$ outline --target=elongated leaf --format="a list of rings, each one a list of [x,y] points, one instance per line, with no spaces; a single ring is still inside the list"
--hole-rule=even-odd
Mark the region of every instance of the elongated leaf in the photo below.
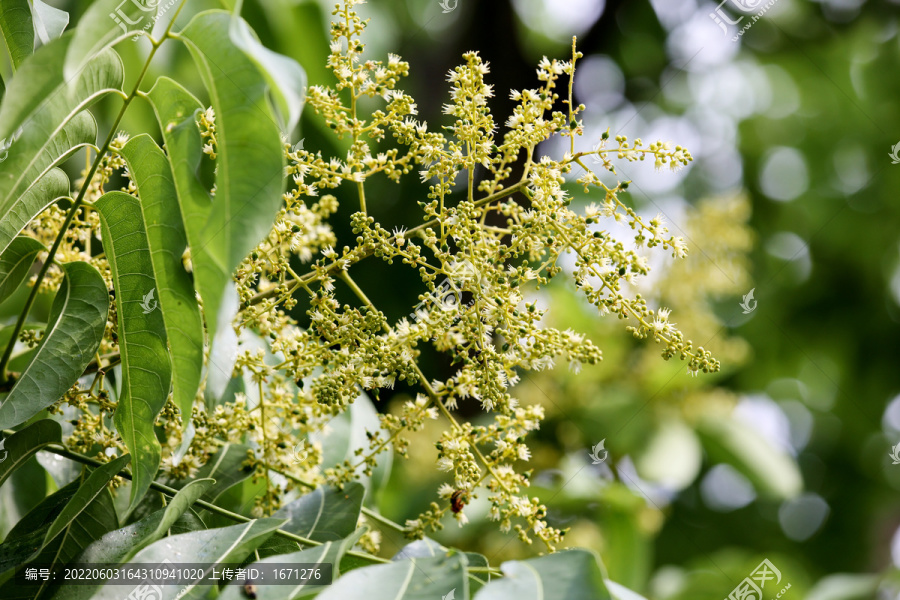
[[[510,561],[500,565],[505,577],[494,581],[483,587],[475,596],[475,600],[543,600],[553,598],[564,598],[568,600],[610,600],[612,597],[605,584],[599,560],[592,552],[580,549],[570,549],[553,554],[523,561]]]
[[[64,68],[64,77],[68,80],[75,76],[84,66],[110,46],[120,40],[133,36],[133,32],[143,29],[148,24],[152,25],[153,19],[157,12],[159,2],[119,0],[98,0],[93,2],[81,17],[72,43],[65,57]]]
[[[225,11],[209,11],[196,15],[180,35],[191,53],[210,96],[216,117],[217,153],[216,193],[212,210],[200,236],[199,246],[209,254],[216,266],[201,263],[194,266],[195,277],[208,281],[203,299],[210,339],[215,339],[215,329],[221,321],[232,316],[219,317],[221,298],[233,272],[239,264],[268,233],[282,202],[284,159],[280,132],[266,96],[268,87],[265,79],[243,52],[231,42],[228,32],[232,17]],[[192,253],[198,248],[191,240]]]
[[[178,83],[166,77],[160,77],[147,95],[159,122],[171,166],[181,214],[188,243],[191,248],[191,258],[196,279],[195,284],[203,299],[211,295],[215,287],[208,287],[217,281],[209,278],[209,274],[215,272],[218,266],[204,247],[202,233],[212,208],[212,199],[199,176],[200,165],[204,157],[202,150],[203,143],[196,121],[196,112],[202,110],[200,102]],[[228,277],[224,271],[222,277]]]
[[[350,535],[356,528],[365,493],[365,489],[361,484],[354,482],[347,485],[343,490],[327,487],[319,488],[284,506],[275,513],[273,517],[288,519],[281,529],[317,541],[335,541]]]
[[[796,463],[788,454],[775,448],[762,436],[746,426],[731,419],[709,417],[702,420],[698,425],[697,431],[700,435],[711,460],[729,464],[751,481],[758,492],[771,498],[784,499],[794,497],[802,491],[803,485],[802,476]]]
[[[253,563],[247,568],[270,564],[333,564],[332,575],[335,581],[340,575],[340,564],[343,557],[363,534],[365,530],[361,529],[353,534],[339,541],[327,542],[321,546],[287,554],[282,554],[264,559]],[[257,600],[290,600],[312,596],[322,591],[323,587],[306,584],[299,584],[295,586],[268,584],[257,582]],[[227,586],[218,600],[247,600],[239,586]]]
[[[17,69],[22,62],[33,53],[34,41],[34,29],[30,7],[27,0],[5,0],[0,6],[0,27],[6,47],[12,60],[13,70]]]
[[[50,205],[60,198],[69,197],[69,181],[65,172],[58,168],[52,168],[32,186],[25,192],[10,202],[9,211],[4,215],[0,217],[0,246],[5,250],[33,217],[38,215]],[[4,186],[0,175],[0,187]]]
[[[211,484],[213,480],[205,479],[191,482],[180,491],[165,508],[153,513],[141,520],[122,528],[110,531],[88,546],[84,550],[73,562],[79,563],[94,563],[120,564],[127,561],[141,550],[160,539],[183,518],[185,513],[189,508]],[[98,580],[89,585],[70,586],[66,589],[62,589],[54,596],[62,600],[78,600],[90,598],[94,593],[103,586],[103,582]]]
[[[86,263],[78,262],[62,265],[66,276],[52,306],[48,328],[33,358],[7,397],[0,405],[0,429],[10,428],[26,421],[58,400],[79,378],[99,347],[108,317],[109,297],[103,278],[95,268]]]
[[[243,0],[238,0],[235,5],[234,16],[230,24],[229,34],[231,41],[249,57],[269,83],[278,109],[278,114],[283,132],[289,136],[298,123],[302,110],[307,82],[306,74],[302,67],[296,60],[272,51],[261,44],[247,23],[240,16]]]
[[[52,523],[45,536],[43,545],[45,546],[64,530],[106,487],[110,480],[126,467],[132,458],[127,454],[95,469],[78,489],[62,511]]]
[[[199,307],[195,297],[191,279],[184,269],[181,258],[187,243],[173,180],[166,155],[147,134],[143,134],[131,139],[120,151],[128,165],[129,172],[137,187],[146,230],[159,297],[159,307],[162,313],[171,352],[173,379],[173,400],[181,410],[184,423],[189,422],[194,398],[199,386],[203,360],[203,330]]]
[[[129,560],[139,551],[154,541],[163,537],[168,530],[175,525],[176,521],[189,510],[192,505],[204,495],[215,481],[211,479],[195,479],[183,488],[171,499],[162,513],[161,517],[154,530],[139,544],[135,546],[123,560]]]
[[[448,556],[459,551],[446,548],[428,537],[409,543],[390,560],[399,561],[415,558],[421,558],[443,556]],[[486,573],[474,573],[468,572],[468,576],[471,593],[475,593],[490,581],[490,575]],[[489,567],[489,560],[481,554],[465,552],[468,567]]]
[[[135,555],[130,564],[148,563],[156,564],[168,561],[176,565],[180,563],[200,563],[209,565],[222,562],[242,562],[279,527],[282,520],[267,518],[232,526],[171,536],[156,542]],[[209,591],[210,586],[189,585],[184,588],[176,586],[162,586],[160,600],[171,600],[177,595],[187,600],[202,597]],[[93,600],[121,600],[123,587],[119,585],[106,585],[93,596]]]
[[[98,467],[74,487],[71,494],[66,496],[65,503],[55,504],[52,511],[48,511],[42,525],[37,528],[21,528],[17,525],[9,536],[14,539],[17,532],[23,530],[23,534],[28,536],[36,546],[31,555],[17,564],[33,560],[76,520],[81,513],[105,490],[108,483],[115,476],[130,462],[130,456],[126,455]]]
[[[201,137],[196,122],[196,115],[202,108],[198,100],[176,82],[166,77],[160,77],[148,95],[162,130],[173,174],[180,209],[190,250],[194,276],[194,284],[204,301],[207,329],[211,345],[205,393],[211,405],[222,396],[230,380],[236,355],[232,347],[237,345],[237,338],[229,324],[237,309],[237,292],[229,285],[230,275],[222,263],[211,254],[204,238],[204,229],[212,210],[212,199],[200,178],[199,172],[203,158]]]
[[[466,575],[466,557],[460,553],[452,556],[442,556],[427,558],[413,558],[384,565],[377,565],[355,569],[337,580],[316,597],[320,600],[336,600],[360,596],[360,590],[365,590],[365,599],[370,600],[436,600],[443,597],[463,599],[469,597],[468,582]]]
[[[22,64],[8,86],[0,112],[0,139],[6,139],[22,127],[25,132],[35,128],[47,140],[51,139],[71,117],[101,96],[112,91],[120,91],[124,73],[124,69],[120,58],[113,50],[106,50],[93,59],[76,77],[64,79],[59,66],[72,42],[72,34],[68,33],[42,47]]]
[[[356,529],[366,489],[359,483],[353,482],[344,487],[344,491],[329,487],[321,487],[282,507],[271,516],[288,520],[280,529],[306,538],[322,542],[339,540],[348,536]],[[269,556],[299,550],[299,545],[291,540],[273,537],[259,550],[259,556]]]
[[[8,248],[0,256],[0,302],[4,301],[17,290],[19,286],[27,277],[30,269],[38,253],[45,249],[43,244],[32,238],[25,236],[16,237]]]
[[[88,112],[81,113],[82,109],[98,98],[121,87],[123,72],[121,60],[113,51],[106,51],[89,64],[68,87],[58,68],[71,40],[70,34],[40,49],[22,65],[11,82],[0,108],[0,139],[14,140],[9,149],[9,154],[0,173],[0,253],[30,220],[55,198],[68,194],[68,180],[65,190],[48,197],[46,188],[42,194],[29,194],[35,185],[46,177],[42,175],[81,146],[94,143],[96,139],[96,123]],[[61,180],[60,173],[54,173],[54,181]]]
[[[153,429],[154,421],[165,403],[171,384],[171,366],[168,353],[165,327],[155,294],[159,285],[155,278],[146,229],[138,198],[122,192],[109,192],[94,203],[101,216],[102,243],[109,262],[115,291],[118,322],[118,338],[122,367],[121,389],[115,416],[116,428],[133,456],[132,509],[144,495],[155,477],[161,458],[161,448]]]
[[[0,486],[18,468],[29,458],[42,448],[50,444],[61,442],[62,431],[59,424],[49,419],[42,419],[17,432],[8,438],[0,441],[0,465]]]
[[[39,44],[47,44],[52,40],[60,37],[64,31],[69,22],[69,13],[51,6],[45,3],[41,0],[32,0],[34,10],[33,14],[34,24],[35,46]]]
[[[35,598],[54,582],[43,583],[39,586],[18,586],[9,581],[13,574],[12,568],[29,561],[39,564],[57,567],[68,563],[89,544],[118,526],[111,497],[104,485],[98,494],[80,511],[75,519],[41,551],[37,552],[51,526],[74,499],[76,494],[87,478],[75,481],[43,501],[16,525],[0,548],[0,587],[4,598]]]

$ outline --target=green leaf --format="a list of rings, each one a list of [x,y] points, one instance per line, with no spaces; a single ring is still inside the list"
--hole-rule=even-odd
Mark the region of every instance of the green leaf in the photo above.
[[[593,553],[582,549],[570,549],[534,559],[504,562],[500,568],[506,577],[491,582],[480,590],[475,596],[475,600],[543,600],[553,598],[564,598],[568,600],[610,600],[612,597],[604,582],[604,578],[598,557]]]
[[[126,454],[95,469],[78,489],[64,508],[50,526],[44,538],[43,547],[47,545],[59,534],[105,489],[107,484],[123,469],[127,466],[131,459],[130,455]]]
[[[0,302],[4,301],[15,292],[28,275],[30,269],[38,253],[46,248],[41,243],[30,237],[18,235],[0,257]]]
[[[339,541],[327,542],[321,546],[287,554],[282,554],[274,556],[255,562],[250,566],[257,566],[271,564],[315,564],[324,563],[333,565],[332,571],[333,579],[337,580],[340,575],[340,565],[342,557],[349,551],[365,531],[361,529],[353,534]],[[300,584],[296,586],[257,583],[257,600],[291,600],[315,595],[321,591],[323,587],[304,584]],[[247,600],[239,586],[227,586],[218,600]]]
[[[200,383],[203,359],[203,327],[199,308],[190,277],[183,267],[181,258],[187,243],[169,163],[164,153],[148,135],[143,134],[131,139],[120,151],[127,163],[129,172],[137,188],[148,240],[159,297],[159,307],[162,314],[171,351],[173,384],[173,400],[180,410],[185,424],[190,421],[193,402]]]
[[[316,597],[320,600],[340,600],[359,597],[362,589],[367,600],[435,600],[446,597],[462,600],[469,597],[468,582],[466,575],[466,557],[460,553],[450,556],[443,556],[428,558],[414,558],[388,564],[358,568],[343,576]],[[565,596],[548,596],[548,598],[569,598]]]
[[[146,96],[153,108],[161,129],[172,171],[180,210],[188,243],[191,248],[191,259],[196,279],[195,284],[204,300],[215,289],[207,286],[211,281],[207,274],[214,271],[218,266],[204,247],[202,233],[213,206],[211,196],[201,181],[199,173],[204,155],[201,150],[203,143],[196,121],[196,112],[202,110],[200,102],[178,83],[166,77],[160,77]]]
[[[96,137],[96,123],[91,115],[81,110],[103,95],[121,88],[124,73],[121,61],[115,51],[106,51],[94,60],[69,85],[64,81],[58,68],[72,39],[68,34],[43,47],[23,63],[10,83],[0,109],[0,139],[10,140],[14,138],[0,174],[0,252],[6,248],[27,223],[54,199],[68,194],[68,181],[61,171],[54,171],[42,177],[52,167],[83,145],[95,143]],[[52,174],[52,178],[40,193],[30,193],[37,184]]]
[[[330,487],[321,487],[287,504],[271,516],[288,520],[280,529],[308,539],[322,542],[339,540],[348,536],[356,529],[366,489],[360,483],[352,482],[345,486],[343,491]],[[295,542],[281,538],[272,537],[259,552],[260,556],[266,556],[299,550],[300,546]]]
[[[69,15],[66,11],[55,8],[39,0],[32,0],[34,8],[34,33],[41,44],[46,44],[62,35],[69,22]]]
[[[53,168],[25,192],[9,203],[0,206],[0,248],[6,249],[31,219],[39,214],[52,203],[61,198],[68,197],[69,193],[69,181],[64,171],[58,168]],[[0,174],[0,188],[3,188],[2,174]]]
[[[786,499],[794,497],[803,490],[802,476],[796,463],[788,454],[775,448],[762,436],[748,427],[730,418],[707,417],[698,422],[697,430],[712,461],[729,464],[747,478],[761,495],[777,499]]]
[[[34,43],[34,29],[30,7],[27,0],[5,0],[0,7],[0,27],[6,47],[12,60],[13,70],[17,69],[25,59],[33,53]]]
[[[114,286],[118,323],[118,339],[122,368],[121,389],[114,420],[116,428],[134,458],[131,497],[131,509],[143,497],[156,475],[161,459],[161,447],[153,429],[155,420],[166,401],[171,383],[171,367],[163,318],[155,297],[159,284],[155,278],[147,234],[139,199],[122,192],[108,192],[94,203],[101,216],[102,243],[109,262]]]
[[[71,45],[65,57],[64,68],[64,76],[66,80],[72,79],[84,66],[110,46],[123,39],[133,36],[134,32],[141,30],[148,24],[152,25],[153,19],[156,14],[159,1],[150,6],[151,2],[112,0],[98,0],[91,3],[80,19]]]
[[[215,483],[206,490],[200,499],[215,504],[220,496],[231,487],[250,477],[253,473],[253,468],[242,466],[247,459],[248,446],[230,443],[225,445],[202,467],[196,473],[195,478],[207,478],[214,479]]]
[[[36,559],[60,534],[70,529],[71,525],[100,494],[105,491],[107,484],[130,462],[130,456],[125,455],[97,468],[81,481],[75,482],[75,487],[67,486],[64,490],[71,490],[71,494],[66,494],[64,503],[53,504],[53,508],[43,513],[40,526],[35,527],[27,522],[22,528],[19,523],[10,533],[9,537],[17,548],[16,565]],[[2,557],[6,556],[2,549],[8,545],[4,543],[0,548],[0,570],[7,566]],[[32,545],[36,546],[29,556],[23,558],[22,551]],[[16,541],[21,537],[29,542],[24,545]],[[30,512],[23,521],[35,520],[34,516],[29,519]]]
[[[325,428],[326,434],[319,433],[310,436],[312,441],[318,441],[322,444],[323,466],[328,467],[349,460],[355,463],[360,462],[355,449],[368,447],[368,440],[366,432],[375,432],[381,427],[377,411],[366,392],[361,392],[349,408],[331,420]],[[361,465],[357,470],[360,480],[366,487],[367,492],[366,503],[374,506],[378,494],[388,481],[392,465],[393,451],[389,448],[376,457],[377,463],[370,478],[364,474],[365,466]]]
[[[342,491],[329,487],[319,488],[284,506],[272,516],[288,520],[280,529],[316,541],[335,541],[350,535],[356,528],[366,489],[360,483],[350,482]]]
[[[154,531],[150,534],[127,555],[123,560],[128,561],[139,551],[157,539],[161,539],[189,509],[195,502],[199,500],[214,483],[213,479],[195,479],[180,490],[169,502],[163,511]]]
[[[410,543],[403,547],[391,560],[397,561],[415,558],[433,557],[447,555],[447,549],[433,539],[428,538],[424,538]]]
[[[202,230],[198,244],[212,259],[194,265],[195,276],[202,282],[200,286],[210,339],[215,340],[215,330],[230,320],[233,314],[219,315],[225,288],[231,286],[231,275],[240,263],[267,235],[282,203],[284,159],[281,135],[267,98],[266,80],[242,51],[231,42],[228,32],[232,17],[225,11],[209,11],[196,15],[181,34],[194,59],[209,95],[216,115],[217,149],[216,192],[212,208]],[[193,256],[198,247],[189,237]],[[226,371],[230,371],[229,365],[220,365]]]
[[[74,500],[81,486],[86,484],[86,478],[82,477],[60,490],[43,501],[23,518],[10,532],[6,540],[0,547],[0,588],[4,593],[4,598],[33,598],[42,593],[45,586],[17,586],[9,581],[13,574],[12,568],[29,561],[44,565],[57,566],[68,563],[89,544],[118,526],[111,497],[104,484],[100,491],[54,539],[43,550],[39,550],[50,528],[58,519],[63,510],[74,511],[68,507]]]
[[[421,558],[443,556],[449,556],[459,551],[449,549],[427,537],[407,544],[395,555],[390,560],[399,561],[414,558]],[[486,573],[467,573],[469,579],[470,593],[475,593],[490,581],[490,575]],[[481,554],[465,552],[468,567],[489,567],[489,560]]]
[[[36,499],[45,497],[58,488],[50,488],[44,469],[35,456],[27,460],[18,467],[0,488],[0,539],[5,539],[16,524],[20,520],[34,507]]]
[[[60,425],[51,419],[42,419],[17,432],[8,438],[0,441],[0,465],[0,486],[19,467],[29,458],[42,448],[50,444],[61,442],[62,431]]]
[[[188,533],[170,536],[158,541],[137,553],[129,564],[148,563],[156,564],[168,561],[174,564],[185,563],[200,563],[208,565],[223,562],[242,562],[279,527],[282,521],[276,519],[266,518],[228,527]],[[186,600],[204,597],[211,586],[188,585],[184,588],[173,586],[163,587],[163,598],[174,598],[175,594],[184,593],[180,597]],[[106,585],[93,596],[93,600],[121,600],[123,587],[118,585]]]
[[[79,563],[97,563],[119,564],[127,561],[144,548],[160,539],[183,518],[184,514],[213,481],[205,479],[193,481],[178,492],[166,507],[149,515],[143,519],[125,527],[108,532],[87,547],[73,562]],[[88,585],[77,585],[62,590],[55,596],[63,600],[75,600],[88,599],[104,584],[101,580]]]
[[[0,248],[5,249],[29,221],[55,200],[69,195],[68,177],[61,170],[53,168],[83,146],[92,145],[96,139],[97,125],[92,115],[85,111],[74,116],[52,138],[44,139],[39,129],[26,129],[13,143],[3,164],[10,170],[3,170],[0,175]]]
[[[0,110],[0,139],[5,139],[24,126],[25,133],[33,129],[39,130],[37,136],[49,140],[76,114],[103,95],[113,91],[120,91],[125,70],[118,54],[109,49],[96,56],[75,78],[64,79],[59,67],[72,41],[73,34],[69,33],[41,48],[21,65],[9,85]]]
[[[302,110],[307,82],[306,73],[296,60],[273,51],[263,46],[245,20],[240,17],[243,0],[237,0],[234,9],[234,16],[231,20],[229,34],[231,41],[247,55],[268,82],[278,110],[281,129],[289,136],[298,123]]]
[[[109,295],[102,277],[96,269],[87,263],[76,262],[62,265],[65,277],[51,309],[48,328],[31,361],[7,397],[0,405],[0,429],[10,428],[26,421],[58,400],[77,380],[96,353],[104,332],[108,314]]]

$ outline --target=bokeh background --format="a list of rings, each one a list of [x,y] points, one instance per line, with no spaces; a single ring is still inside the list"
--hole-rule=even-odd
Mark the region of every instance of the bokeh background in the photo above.
[[[782,580],[765,588],[769,598],[790,584],[783,597],[829,599],[900,598],[900,461],[890,457],[900,438],[900,171],[889,154],[900,141],[899,0],[728,0],[721,4],[691,0],[443,0],[372,0],[360,10],[372,18],[367,38],[370,57],[398,53],[411,64],[411,76],[401,85],[418,100],[420,118],[439,126],[449,87],[445,75],[467,50],[478,50],[491,65],[494,119],[501,126],[512,109],[507,90],[537,87],[535,64],[544,56],[568,58],[574,34],[583,53],[575,80],[575,98],[587,107],[580,150],[594,148],[604,131],[687,146],[695,162],[678,172],[655,171],[650,164],[617,163],[620,178],[633,181],[628,199],[643,215],[664,214],[670,229],[690,241],[690,258],[680,262],[654,257],[654,273],[640,289],[655,306],[672,308],[672,319],[695,343],[711,349],[722,362],[722,373],[691,378],[679,362],[665,363],[654,344],[634,340],[618,320],[600,317],[562,281],[536,294],[550,325],[587,332],[604,351],[604,362],[575,373],[563,367],[524,376],[514,393],[524,403],[543,403],[548,418],[532,444],[533,491],[549,505],[551,523],[570,528],[565,544],[598,550],[612,579],[656,600],[723,598],[765,558],[778,568]],[[325,65],[330,1],[246,0],[243,13],[267,46],[301,61],[312,84],[332,83]],[[397,462],[375,502],[384,515],[401,522],[426,509],[444,478],[434,467],[437,424],[415,438],[410,460]],[[435,539],[486,555],[494,563],[539,552],[495,530],[482,495],[466,508],[471,524],[459,530],[451,519]],[[367,261],[357,277],[375,303],[394,319],[407,314],[424,288],[411,270]],[[367,192],[371,213],[387,227],[417,225],[425,187],[412,175],[402,185],[373,181]],[[341,154],[346,148],[307,110],[296,138],[308,149]],[[183,48],[167,44],[147,81],[164,74],[196,82]],[[137,102],[121,125],[127,132],[157,131],[149,105]],[[131,78],[146,47],[128,41],[119,45]],[[425,349],[422,368],[435,376],[449,372],[446,361]],[[400,386],[376,404],[387,411],[409,397]],[[87,2],[47,1],[78,19]],[[351,235],[344,222],[355,204],[349,202],[335,221],[339,240]],[[388,556],[405,543],[388,529],[381,540]],[[191,0],[179,22],[198,10],[230,4]],[[537,153],[560,156],[565,147],[551,139]],[[109,100],[95,112],[109,124],[117,104]],[[576,207],[591,203],[590,195],[571,185]],[[483,419],[476,406],[460,407],[465,418]],[[594,464],[589,452],[602,442],[602,463]]]

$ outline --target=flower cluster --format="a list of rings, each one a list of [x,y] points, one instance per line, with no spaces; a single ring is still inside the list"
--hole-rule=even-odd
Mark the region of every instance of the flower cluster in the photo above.
[[[234,372],[249,388],[209,410],[198,393],[190,435],[180,427],[181,418],[170,403],[157,423],[165,430],[163,469],[172,477],[189,477],[228,441],[249,444],[247,464],[267,485],[253,512],[267,515],[295,490],[325,483],[340,485],[371,474],[382,452],[391,447],[401,457],[409,452],[407,433],[422,429],[427,421],[440,420],[446,427],[436,444],[435,466],[448,477],[428,511],[407,522],[406,532],[414,538],[439,528],[449,511],[461,525],[467,521],[465,505],[479,494],[487,494],[491,518],[529,544],[535,537],[553,550],[565,533],[546,524],[546,507],[528,493],[529,473],[520,469],[531,457],[525,438],[541,426],[542,406],[524,406],[513,393],[523,371],[549,369],[562,360],[576,370],[602,360],[601,350],[582,333],[548,327],[533,293],[562,274],[565,256],[574,257],[573,285],[602,313],[630,321],[633,335],[661,344],[663,357],[686,359],[692,372],[719,370],[719,363],[678,331],[667,310],[652,310],[641,295],[628,296],[623,285],[649,274],[647,253],[659,247],[678,259],[686,254],[685,240],[669,235],[661,217],[646,221],[623,201],[627,181],[608,188],[585,163],[586,156],[615,174],[614,160],[651,160],[674,169],[692,160],[683,147],[616,137],[617,147],[607,147],[608,134],[592,152],[575,152],[575,138],[584,134],[580,106],[573,104],[571,81],[580,55],[574,47],[570,61],[542,59],[537,70],[538,87],[511,92],[515,107],[501,139],[488,104],[490,66],[475,52],[464,54],[463,64],[449,73],[450,101],[442,112],[453,121],[441,134],[419,119],[415,101],[397,87],[410,70],[407,63],[390,54],[386,62],[363,58],[366,23],[353,8],[360,0],[346,0],[335,7],[328,64],[336,79],[334,87],[311,86],[306,102],[339,138],[349,138],[349,148],[341,158],[284,145],[289,187],[270,233],[241,264],[234,278],[242,305],[233,326],[242,341]],[[381,414],[379,430],[366,430],[367,444],[339,465],[323,465],[321,446],[311,438],[366,391],[373,396],[401,381],[418,392],[397,414]],[[421,304],[412,316],[392,321],[372,303],[353,275],[366,258],[413,269],[422,282]],[[367,209],[366,181],[379,175],[396,182],[415,169],[429,187],[420,203],[422,223],[407,230],[378,222]],[[329,221],[339,211],[338,199],[327,192],[346,185],[358,197],[358,210],[351,216],[352,242],[337,249],[338,238]],[[91,256],[90,238],[100,236],[95,216],[90,210],[57,256],[67,260]],[[428,344],[450,359],[454,373],[438,380],[423,373],[417,359]],[[575,211],[564,181],[577,166],[586,172],[577,182],[601,199],[583,211]],[[210,109],[199,114],[199,127],[209,159],[216,160],[215,113]],[[98,197],[113,171],[124,166],[115,153],[124,140],[117,140],[86,200]],[[59,229],[60,214],[49,209],[29,232],[44,241]],[[570,150],[557,158],[536,155],[538,144],[557,135],[569,140]],[[634,248],[628,248],[601,227],[608,219],[626,223],[634,232]],[[103,418],[70,395],[65,402],[85,409],[75,433],[103,424]],[[458,408],[473,400],[492,419],[478,424],[460,418]],[[359,111],[362,98],[383,100],[385,106],[365,116]],[[115,318],[112,314],[104,354],[115,353]],[[428,300],[448,287],[467,301]],[[97,441],[102,449],[122,446],[114,436]],[[568,95],[561,100],[557,89],[563,77],[569,79]],[[353,295],[354,303],[338,300],[339,291]],[[364,542],[376,548],[377,535]]]

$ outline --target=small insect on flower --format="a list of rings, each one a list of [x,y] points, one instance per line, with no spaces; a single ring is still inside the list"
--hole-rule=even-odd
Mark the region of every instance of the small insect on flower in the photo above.
[[[257,600],[257,586],[253,582],[249,580],[245,580],[245,584],[243,585],[242,590],[244,595],[251,600]]]
[[[463,508],[469,500],[469,493],[464,490],[455,490],[451,496],[450,500],[451,502],[451,511],[455,514],[461,512]]]

